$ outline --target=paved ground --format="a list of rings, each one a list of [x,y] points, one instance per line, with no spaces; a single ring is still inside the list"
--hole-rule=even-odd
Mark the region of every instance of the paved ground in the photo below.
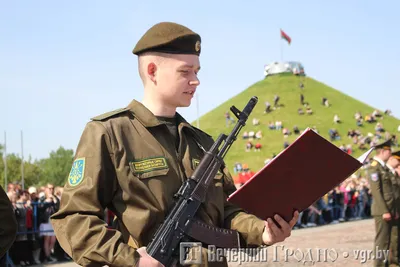
[[[231,262],[230,267],[257,267],[266,266],[271,267],[286,266],[290,267],[295,266],[337,266],[344,267],[373,266],[373,261],[365,254],[373,250],[374,227],[373,220],[361,220],[333,225],[295,230],[292,232],[292,236],[283,243],[268,248],[252,258],[254,262]],[[72,263],[44,265],[50,267],[75,267],[79,265]],[[235,258],[245,260],[244,255],[244,253]]]

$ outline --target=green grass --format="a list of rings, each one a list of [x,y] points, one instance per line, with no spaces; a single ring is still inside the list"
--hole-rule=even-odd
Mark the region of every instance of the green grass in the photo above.
[[[365,135],[370,132],[375,133],[374,128],[376,124],[364,122],[362,127],[357,127],[354,115],[358,111],[364,116],[371,113],[376,109],[309,77],[300,77],[292,75],[276,75],[269,77],[254,84],[244,91],[223,103],[200,118],[200,128],[215,138],[221,133],[228,134],[234,125],[226,126],[224,114],[234,105],[241,110],[252,96],[257,96],[259,100],[245,127],[241,131],[237,140],[232,146],[225,159],[231,172],[235,162],[247,163],[252,170],[256,171],[263,167],[265,159],[271,158],[272,154],[277,154],[283,150],[283,144],[286,139],[291,144],[298,136],[293,134],[293,126],[297,125],[301,131],[308,127],[316,126],[320,134],[329,140],[328,132],[330,128],[336,128],[341,136],[341,140],[332,142],[337,146],[351,144],[352,140],[346,136],[349,129],[359,129]],[[244,131],[262,131],[263,137],[260,141],[264,148],[259,152],[245,152],[246,141],[241,138]],[[384,115],[382,110],[383,119],[378,119],[386,130],[397,135],[397,128],[400,124],[400,120],[391,116]],[[292,133],[287,139],[283,137],[282,131],[268,129],[268,122],[277,120],[282,121],[283,126],[289,129]],[[300,98],[302,92],[314,113],[313,115],[298,115],[297,111],[301,107]],[[268,114],[264,114],[265,102],[269,101],[272,107],[275,93],[281,97],[279,103],[285,105]],[[357,157],[364,152],[353,145],[353,156]],[[342,124],[335,124],[333,120],[335,113],[342,119]],[[322,106],[322,97],[328,98],[330,107]],[[254,117],[260,120],[260,125],[254,127],[251,122]],[[303,80],[304,90],[299,89],[299,80]]]

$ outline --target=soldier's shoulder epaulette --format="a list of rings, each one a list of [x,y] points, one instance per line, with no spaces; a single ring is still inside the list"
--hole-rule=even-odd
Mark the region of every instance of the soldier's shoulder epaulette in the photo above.
[[[108,112],[102,114],[91,118],[91,120],[96,121],[101,121],[107,119],[111,117],[122,113],[129,110],[129,108],[127,107],[118,109]]]
[[[373,159],[370,165],[370,166],[375,168],[376,167],[380,165],[378,162],[379,161],[374,160]]]
[[[212,136],[198,128],[193,126],[192,124],[192,128],[198,132],[199,134],[203,134],[210,138],[212,138]]]

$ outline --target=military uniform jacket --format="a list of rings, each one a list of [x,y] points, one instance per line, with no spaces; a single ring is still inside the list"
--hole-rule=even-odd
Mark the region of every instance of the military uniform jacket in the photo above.
[[[17,231],[17,223],[15,215],[10,201],[7,195],[1,186],[0,187],[0,244],[0,258],[2,258],[11,246],[15,240]]]
[[[391,166],[387,165],[389,172],[388,174],[392,182],[393,191],[394,199],[395,197],[395,202],[396,212],[400,213],[400,178],[396,171]]]
[[[178,152],[175,147],[175,143],[165,124],[160,123],[150,111],[138,101],[134,100],[126,108],[93,118],[86,126],[79,142],[71,171],[62,196],[60,210],[52,216],[51,220],[58,240],[63,249],[79,264],[85,266],[135,266],[139,256],[136,249],[147,245],[156,229],[166,216],[173,203],[173,196],[178,190],[185,179],[190,176],[206,150],[212,145],[213,141],[210,136],[192,126],[179,116],[180,122],[178,128],[180,139]],[[210,225],[237,230],[243,239],[245,246],[262,246],[262,235],[265,225],[263,221],[254,216],[227,202],[227,196],[236,190],[232,178],[225,167],[215,178],[210,188],[205,203],[198,212],[202,221]],[[104,220],[104,211],[107,207],[114,212],[118,220],[118,230],[107,229]]]
[[[396,211],[396,195],[395,195],[393,183],[390,171],[386,165],[382,165],[378,160],[374,158],[368,170],[368,174],[372,197],[373,199],[371,209],[371,215],[376,216],[380,216],[386,213],[390,213],[395,217]]]

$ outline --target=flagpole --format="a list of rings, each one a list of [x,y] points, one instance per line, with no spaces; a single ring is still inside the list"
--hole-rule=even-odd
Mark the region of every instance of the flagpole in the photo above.
[[[7,147],[6,134],[6,130],[4,133],[4,163],[5,167],[4,169],[5,185],[4,189],[7,193],[7,186],[8,182],[7,177]]]
[[[281,50],[280,48],[281,56],[281,63],[283,63],[283,41],[281,37],[280,43],[281,45],[280,44]]]
[[[23,148],[23,133],[21,129],[21,170],[22,186],[22,190],[25,190],[24,183],[24,165]]]

